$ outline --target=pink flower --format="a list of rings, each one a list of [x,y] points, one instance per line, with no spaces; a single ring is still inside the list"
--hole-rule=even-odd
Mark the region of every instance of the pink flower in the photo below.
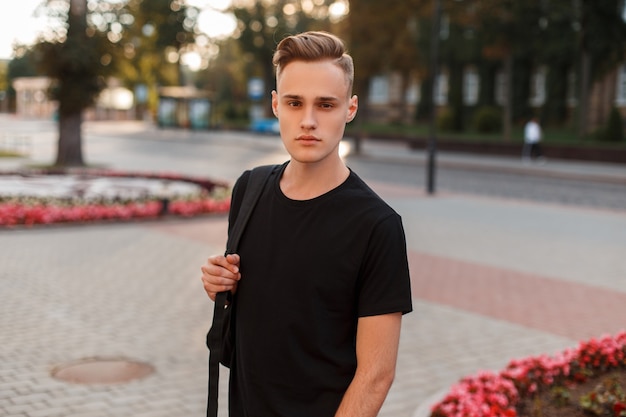
[[[64,222],[84,222],[104,220],[128,220],[136,218],[155,218],[161,213],[161,203],[154,198],[141,201],[127,202],[92,203],[88,202],[42,201],[4,201],[0,198],[0,227],[57,223]],[[226,195],[227,186],[203,178],[187,177],[174,173],[159,174],[155,173],[148,173],[122,172],[106,170],[71,170],[73,175],[124,177],[138,177],[160,179],[167,181],[185,181],[194,183],[206,190],[192,200],[182,200],[174,199],[170,201],[168,215],[193,216],[208,213],[223,213],[228,212],[230,205],[230,198]],[[219,200],[212,197],[210,193],[215,189],[221,190]],[[37,171],[36,175],[55,174],[51,171]]]
[[[577,371],[579,369],[589,371],[605,371],[625,364],[626,348],[626,330],[612,337],[606,336],[580,343],[577,349],[568,349],[552,357],[545,355],[511,360],[507,367],[498,374],[482,371],[473,376],[464,378],[451,387],[447,395],[431,409],[431,417],[516,417],[517,413],[515,407],[521,396],[527,395],[552,386],[557,381],[561,381],[567,386],[586,379],[585,372]],[[626,404],[618,403],[614,406],[615,416],[626,410]]]

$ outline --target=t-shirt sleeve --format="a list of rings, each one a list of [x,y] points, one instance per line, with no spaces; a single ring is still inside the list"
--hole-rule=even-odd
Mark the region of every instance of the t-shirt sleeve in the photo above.
[[[412,303],[409,271],[406,247],[406,239],[400,216],[394,213],[381,220],[373,229],[368,244],[359,279],[358,312],[359,317],[379,315],[400,312],[404,314],[412,312]]]

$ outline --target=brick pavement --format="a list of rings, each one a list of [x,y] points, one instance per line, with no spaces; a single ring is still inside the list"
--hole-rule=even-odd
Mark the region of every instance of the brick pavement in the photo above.
[[[222,250],[226,225],[223,215],[198,220],[21,230],[0,233],[2,298],[0,320],[4,342],[0,345],[0,410],[2,416],[178,416],[201,415],[204,405],[206,353],[202,342],[209,320],[210,306],[202,294],[197,270],[207,254]],[[404,319],[397,380],[380,416],[410,416],[421,403],[462,376],[483,369],[497,369],[516,356],[554,352],[573,345],[579,338],[614,330],[623,314],[623,292],[520,271],[433,254],[410,245],[410,256],[416,310]],[[153,363],[158,373],[142,380],[116,386],[76,386],[56,381],[49,376],[54,365],[93,356],[135,358]],[[386,197],[399,206],[417,201],[394,187]],[[421,202],[441,206],[435,212],[445,212],[446,197]],[[411,213],[402,213],[410,236],[415,227]],[[420,237],[428,247],[428,241],[438,242],[437,235]],[[577,312],[588,312],[589,323],[576,317]],[[492,207],[506,207],[509,202],[490,201]],[[437,220],[419,212],[422,222]]]

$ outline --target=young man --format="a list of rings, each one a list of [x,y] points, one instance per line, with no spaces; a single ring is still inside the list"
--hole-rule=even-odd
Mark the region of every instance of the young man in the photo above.
[[[277,89],[272,92],[272,108],[279,121],[281,138],[291,158],[278,169],[268,182],[247,225],[237,255],[212,256],[202,268],[204,289],[212,300],[221,290],[235,293],[235,358],[231,368],[229,406],[231,417],[333,417],[372,417],[378,414],[394,378],[402,315],[412,310],[405,237],[400,217],[371,190],[340,158],[338,150],[346,124],[355,118],[358,105],[357,96],[352,96],[353,64],[340,39],[325,32],[309,32],[285,38],[279,43],[273,61],[276,67]],[[241,202],[241,195],[249,176],[246,171],[235,184],[229,221],[232,226]]]

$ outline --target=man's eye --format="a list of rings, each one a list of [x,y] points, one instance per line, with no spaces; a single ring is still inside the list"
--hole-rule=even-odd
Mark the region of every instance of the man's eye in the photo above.
[[[286,104],[289,106],[294,107],[298,107],[302,104],[298,101],[291,101]]]
[[[320,107],[325,109],[329,109],[335,107],[330,103],[320,103]]]

